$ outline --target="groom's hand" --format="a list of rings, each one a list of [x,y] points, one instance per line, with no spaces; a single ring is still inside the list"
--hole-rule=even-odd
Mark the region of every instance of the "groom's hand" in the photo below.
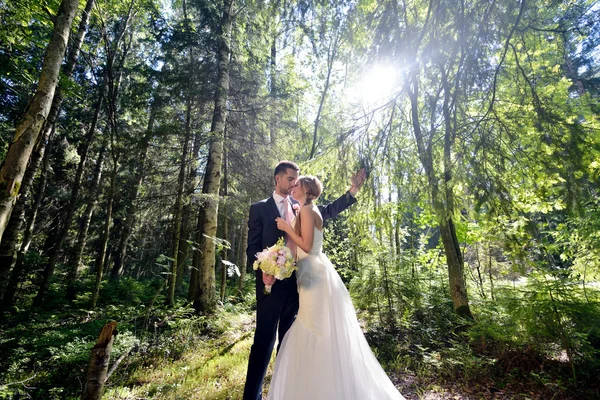
[[[262,274],[262,279],[265,286],[271,286],[275,283],[276,279],[273,275],[266,274],[264,271]]]

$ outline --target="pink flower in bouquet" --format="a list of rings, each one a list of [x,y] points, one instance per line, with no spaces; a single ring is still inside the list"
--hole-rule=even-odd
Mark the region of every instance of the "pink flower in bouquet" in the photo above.
[[[270,255],[268,250],[264,250],[256,254],[257,258],[258,261],[261,262],[269,258]]]
[[[282,255],[277,258],[277,263],[281,266],[283,266],[286,262],[286,257]]]

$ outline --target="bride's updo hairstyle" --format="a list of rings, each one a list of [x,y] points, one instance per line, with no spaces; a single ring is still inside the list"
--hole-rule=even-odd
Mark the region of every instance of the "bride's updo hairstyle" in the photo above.
[[[305,204],[311,204],[321,195],[323,188],[321,181],[315,176],[302,176],[298,178],[298,183],[300,187],[306,194],[306,200]],[[301,231],[302,223],[300,214],[296,217],[295,232],[299,235],[301,235]]]
[[[301,188],[306,194],[306,204],[310,204],[320,196],[323,190],[323,186],[321,182],[317,177],[313,176],[302,176],[297,180]]]

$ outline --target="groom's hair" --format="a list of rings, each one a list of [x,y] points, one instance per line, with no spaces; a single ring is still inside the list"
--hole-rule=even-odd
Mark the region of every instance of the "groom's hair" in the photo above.
[[[287,170],[288,169],[292,169],[296,171],[300,170],[299,166],[295,163],[291,161],[283,160],[285,161],[280,161],[275,168],[274,173],[274,177],[280,174],[284,174]]]

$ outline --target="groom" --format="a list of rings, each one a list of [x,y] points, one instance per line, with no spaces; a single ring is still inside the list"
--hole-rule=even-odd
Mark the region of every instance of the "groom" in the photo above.
[[[295,273],[289,278],[275,283],[275,277],[256,270],[256,281],[257,314],[255,335],[249,358],[247,374],[243,398],[245,400],[261,400],[263,382],[273,349],[277,332],[280,346],[285,334],[292,324],[298,311],[299,303],[296,277]],[[299,203],[289,196],[291,190],[297,183],[299,168],[297,164],[289,161],[281,161],[274,170],[275,188],[273,196],[251,205],[248,224],[248,245],[247,250],[248,264],[252,265],[256,258],[255,254],[275,244],[285,233],[277,229],[276,218],[281,217],[289,221],[293,218],[293,207]],[[336,217],[339,213],[356,202],[355,196],[367,177],[363,168],[352,178],[350,190],[331,204],[318,207],[324,220]],[[273,285],[270,296],[264,293],[264,285]]]

